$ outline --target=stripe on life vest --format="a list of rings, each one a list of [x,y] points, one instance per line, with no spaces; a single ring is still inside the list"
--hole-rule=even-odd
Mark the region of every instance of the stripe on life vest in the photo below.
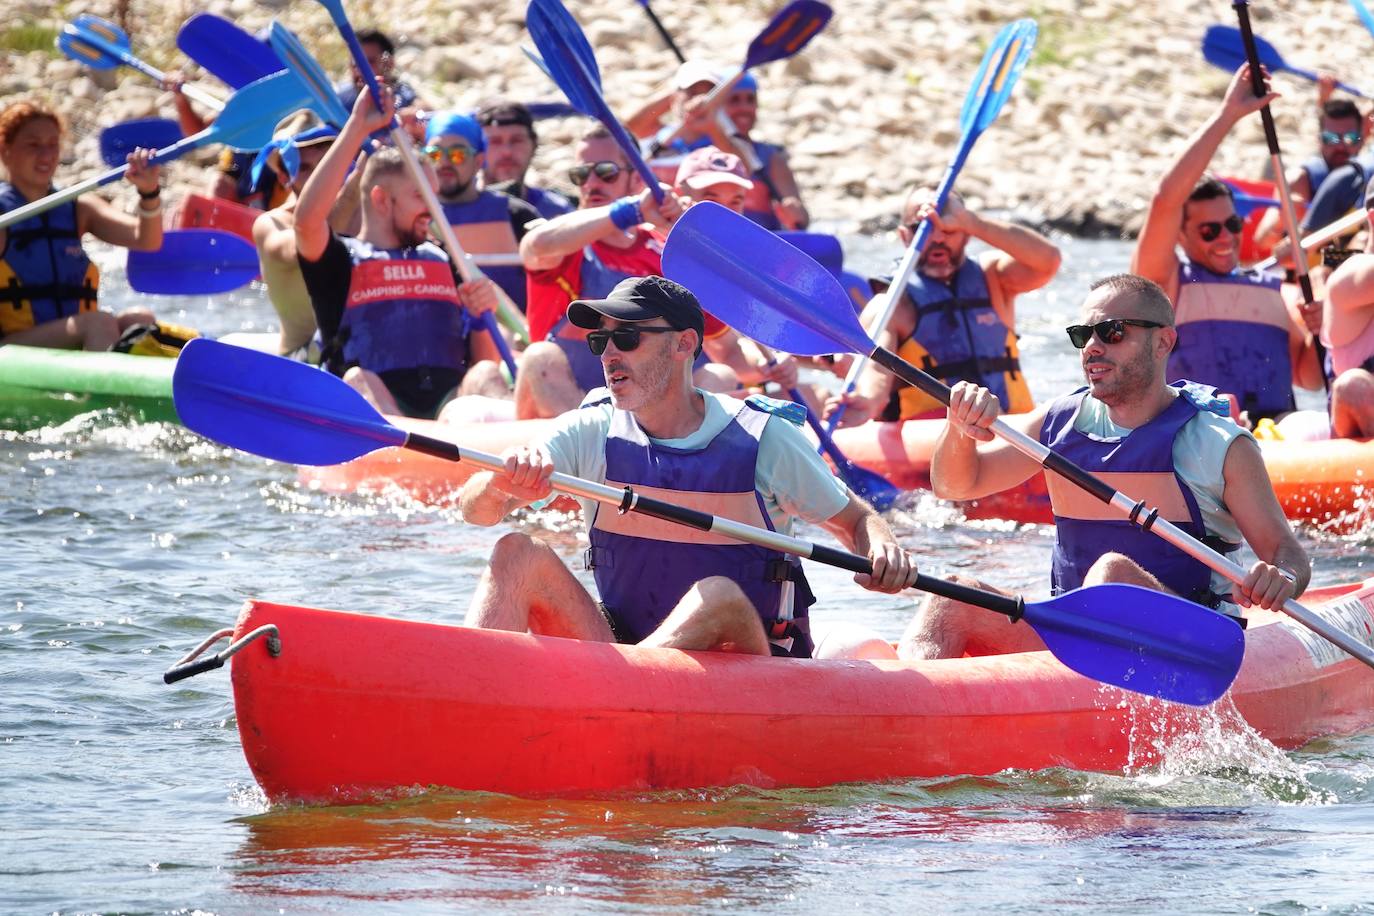
[[[739,545],[736,539],[633,512],[618,513],[601,506],[596,513],[594,527],[610,533],[659,541],[713,545]],[[757,527],[768,527],[758,504],[756,491],[729,493],[692,492],[640,485],[632,485],[637,495],[654,498]],[[622,488],[627,484],[607,479],[606,486]]]
[[[1233,283],[1185,283],[1180,286],[1175,313],[1176,326],[1201,321],[1235,321],[1276,327],[1288,331],[1292,323],[1288,311],[1276,289],[1267,293],[1253,285]]]
[[[354,266],[351,286],[346,306],[352,308],[383,301],[400,299],[445,301],[459,306],[457,291],[448,262],[415,260],[409,261],[368,260]]]
[[[1167,472],[1101,472],[1094,475],[1133,500],[1144,500],[1147,507],[1158,509],[1160,517],[1175,523],[1189,523],[1190,513],[1177,479],[1174,474]],[[1096,521],[1109,521],[1122,520],[1119,511],[1056,474],[1047,472],[1045,476],[1054,515],[1066,518]]]

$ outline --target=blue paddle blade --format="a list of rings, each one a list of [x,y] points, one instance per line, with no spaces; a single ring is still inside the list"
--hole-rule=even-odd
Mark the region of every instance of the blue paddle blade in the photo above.
[[[189,229],[165,232],[161,248],[155,251],[129,251],[127,265],[128,282],[135,291],[148,294],[177,295],[212,294],[227,292],[242,287],[258,276],[259,264],[256,249],[250,242],[233,233],[211,229]]]
[[[1362,0],[1350,0],[1351,3],[1357,14],[1371,34],[1374,34],[1374,14]]]
[[[274,129],[280,121],[302,108],[310,107],[313,100],[311,92],[301,79],[289,70],[284,70],[239,88],[226,102],[223,110],[216,119],[202,134],[202,142],[218,142],[242,151],[256,151],[271,141]]]
[[[407,434],[391,425],[356,391],[327,371],[280,357],[199,337],[186,345],[178,357],[173,377],[173,396],[178,415],[186,427],[214,441],[273,460],[305,465],[330,465],[347,461],[386,446],[403,445]]]
[[[566,102],[529,102],[526,106],[533,120],[537,121],[542,120],[567,117],[581,115],[579,111]]]
[[[340,129],[350,114],[340,100],[324,70],[292,31],[274,19],[269,26],[269,43],[276,56],[296,75],[309,90],[312,101],[310,107],[327,123]]]
[[[861,326],[843,288],[829,271],[781,238],[747,218],[710,201],[692,205],[672,227],[662,257],[664,275],[690,289],[708,311],[741,334],[779,350],[797,355],[818,355],[840,352],[871,353],[875,346]]]
[[[1026,603],[1024,619],[1036,630],[1052,653],[1068,667],[1091,678],[1142,693],[1194,705],[1206,705],[1218,699],[1232,683],[1244,658],[1244,633],[1234,621],[1177,596],[1131,585],[1107,584],[1071,591],[1046,601]]]
[[[178,32],[175,43],[183,53],[226,84],[236,89],[283,69],[283,63],[266,43],[250,34],[231,21],[210,13],[198,13],[187,20]]]
[[[762,64],[790,57],[797,53],[829,23],[833,12],[828,5],[818,0],[793,0],[777,14],[749,45],[743,67],[747,70]]]
[[[1015,86],[1033,51],[1038,37],[1038,26],[1033,19],[1021,19],[1004,26],[984,56],[961,109],[960,122],[961,131],[976,136],[995,120]]]
[[[1202,48],[1204,58],[1215,66],[1233,72],[1248,60],[1242,34],[1237,27],[1218,25],[1209,26],[1204,34]],[[1290,69],[1277,49],[1256,34],[1254,38],[1260,63],[1272,72]]]
[[[119,57],[109,53],[98,46],[100,41],[126,53],[130,48],[129,36],[114,23],[90,14],[82,14],[65,26],[58,38],[57,45],[64,55],[94,69],[110,69],[121,65],[124,61]]]
[[[101,158],[110,167],[124,165],[136,148],[159,149],[172,145],[182,139],[182,132],[176,121],[160,118],[146,118],[122,122],[102,130],[99,139]]]
[[[820,264],[838,277],[843,269],[843,251],[840,241],[835,236],[821,233],[782,230],[775,234]]]
[[[613,113],[602,95],[600,73],[593,53],[580,27],[559,0],[532,0],[527,8],[526,25],[549,75],[578,110],[600,121],[608,130],[626,157],[659,202],[664,198],[658,180],[641,155],[638,144],[628,133]]]

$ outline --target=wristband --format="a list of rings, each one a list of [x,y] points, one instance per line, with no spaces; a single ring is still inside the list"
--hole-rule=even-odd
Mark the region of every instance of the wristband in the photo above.
[[[141,200],[151,200],[159,197],[161,192],[160,185],[150,192],[146,192],[141,189],[137,191],[138,195]]]
[[[619,199],[609,206],[609,216],[614,226],[622,230],[629,230],[643,223],[644,220],[638,198],[630,196]]]
[[[152,208],[137,207],[137,213],[140,218],[151,218],[160,215],[163,211],[163,206],[160,201]]]

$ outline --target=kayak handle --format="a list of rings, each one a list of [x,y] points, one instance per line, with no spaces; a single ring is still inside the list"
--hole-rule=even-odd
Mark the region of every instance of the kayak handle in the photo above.
[[[218,641],[231,637],[235,630],[228,628],[217,631],[165,672],[163,676],[164,683],[172,684],[199,674],[222,667],[227,660],[259,638],[266,637],[267,650],[272,657],[280,656],[281,642],[277,625],[267,624],[257,628],[231,643],[222,651],[199,661],[195,661],[205,650]]]

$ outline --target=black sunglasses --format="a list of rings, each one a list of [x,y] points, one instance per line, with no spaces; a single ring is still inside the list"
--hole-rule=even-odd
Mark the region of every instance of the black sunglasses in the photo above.
[[[582,187],[593,172],[602,182],[610,182],[620,175],[626,168],[617,163],[609,161],[598,161],[594,163],[575,166],[569,169],[569,178],[575,186]]]
[[[586,339],[590,350],[594,355],[599,356],[605,352],[609,342],[614,342],[619,351],[628,352],[637,349],[641,342],[641,335],[645,333],[673,333],[680,330],[672,327],[656,326],[644,327],[631,326],[617,328],[613,330],[597,330],[589,332]]]
[[[1125,336],[1127,326],[1150,328],[1160,328],[1166,326],[1160,323],[1137,319],[1108,319],[1092,325],[1076,325],[1067,327],[1066,330],[1071,342],[1076,349],[1084,349],[1095,334],[1102,343],[1112,345],[1120,342]]]
[[[1237,215],[1233,214],[1224,221],[1216,221],[1202,222],[1198,224],[1198,233],[1203,241],[1210,242],[1218,238],[1223,227],[1233,235],[1239,235],[1243,228],[1245,222]]]

